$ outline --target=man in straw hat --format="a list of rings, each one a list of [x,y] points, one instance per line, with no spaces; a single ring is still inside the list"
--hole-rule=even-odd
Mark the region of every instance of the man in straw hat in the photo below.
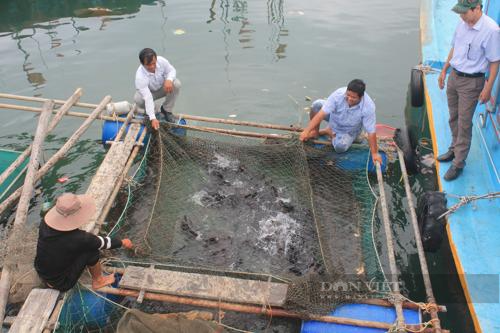
[[[449,124],[452,135],[451,144],[447,152],[438,156],[437,160],[441,162],[453,162],[443,177],[448,181],[456,179],[462,172],[470,149],[472,136],[472,118],[478,102],[484,104],[490,100],[492,90],[498,70],[500,61],[500,30],[497,23],[482,12],[482,0],[459,0],[452,10],[460,15],[461,20],[458,24],[453,37],[451,49],[438,79],[439,88],[444,89],[447,70],[452,67],[447,82],[447,94],[449,113]],[[484,78],[489,71],[489,80]]]
[[[77,195],[70,193],[65,193],[58,198],[55,206],[46,215],[39,228],[39,233],[35,263],[35,268],[39,275],[49,287],[63,291],[71,289],[79,279],[84,269],[88,266],[92,279],[92,289],[99,289],[114,282],[114,275],[102,275],[102,268],[99,260],[100,256],[99,249],[112,249],[120,247],[131,249],[133,245],[129,239],[120,240],[116,238],[96,236],[78,228],[89,222],[96,210],[94,201],[89,195]]]

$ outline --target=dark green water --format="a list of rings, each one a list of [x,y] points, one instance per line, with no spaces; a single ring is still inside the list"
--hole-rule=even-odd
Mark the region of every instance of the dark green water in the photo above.
[[[230,0],[121,1],[3,0],[0,5],[0,92],[65,99],[79,86],[85,91],[81,101],[97,103],[106,95],[111,95],[114,101],[131,100],[134,92],[134,74],[138,64],[137,53],[144,47],[152,47],[172,62],[183,85],[175,112],[226,118],[233,114],[238,119],[283,124],[305,124],[305,96],[324,97],[353,78],[362,78],[367,84],[367,91],[377,104],[377,121],[397,127],[403,125],[410,68],[419,61],[419,1],[357,0],[350,1],[328,0],[292,1],[276,0],[258,1]],[[103,156],[104,150],[99,144],[100,124],[96,122],[64,161],[58,165],[42,182],[43,195],[36,198],[30,217],[36,222],[42,201],[50,201],[65,191],[84,191]],[[394,222],[399,269],[404,273],[414,272],[418,266],[411,227],[401,206],[402,189],[389,192]],[[1,109],[0,114],[0,147],[22,149],[31,141],[37,119],[34,114]],[[79,125],[81,120],[64,119],[50,137],[45,155],[50,156]],[[455,332],[469,332],[463,304],[457,304],[446,318],[445,326]],[[442,252],[429,258],[432,270],[443,269],[452,261],[444,248]],[[418,278],[406,278],[412,298],[423,301],[422,285]],[[449,302],[449,288],[454,295],[458,281],[447,284],[437,282],[437,293]],[[414,193],[420,193],[430,185],[421,179],[414,179]],[[104,7],[110,10],[107,16],[86,10],[91,7]],[[396,171],[389,174],[389,184],[399,185],[400,174]],[[54,181],[64,175],[70,180],[62,184]]]

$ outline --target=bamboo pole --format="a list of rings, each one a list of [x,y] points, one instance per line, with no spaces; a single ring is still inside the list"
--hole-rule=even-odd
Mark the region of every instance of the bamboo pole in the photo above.
[[[88,117],[84,122],[74,133],[66,143],[41,167],[36,176],[37,181],[43,177],[54,165],[56,163],[65,156],[65,155],[88,128],[91,124],[99,115],[111,100],[111,96],[106,96],[101,102],[98,106]],[[0,204],[0,214],[2,213],[9,207],[19,198],[20,194],[20,189],[18,189]]]
[[[169,124],[170,126],[182,128],[189,129],[202,132],[216,133],[233,135],[238,136],[258,138],[269,139],[273,138],[276,139],[290,139],[291,137],[290,135],[278,134],[268,134],[252,132],[225,129],[209,127],[190,125],[173,124]]]
[[[47,134],[51,132],[57,125],[60,121],[64,115],[71,107],[81,97],[82,93],[82,89],[78,88],[62,107],[60,107],[56,114],[51,121],[47,130]],[[32,143],[20,156],[0,175],[0,185],[22,164],[31,152],[33,145]]]
[[[148,129],[144,128],[137,142],[135,147],[134,147],[124,168],[109,198],[100,215],[94,228],[93,233],[96,234],[99,232],[99,227],[104,223],[104,219],[106,218],[117,195],[125,178],[142,146],[147,130]]]
[[[270,134],[244,131],[223,129],[220,128],[191,125],[186,125],[169,123],[168,125],[174,127],[188,129],[201,132],[214,133],[224,134],[236,136],[257,138],[266,139],[290,139],[293,137],[291,135],[283,134]],[[332,145],[331,141],[321,140],[308,140],[309,143],[330,146]],[[388,141],[392,141],[392,138],[379,138],[379,140],[384,142]],[[353,142],[352,146],[359,146],[361,145]]]
[[[252,127],[272,129],[282,130],[283,131],[302,132],[304,128],[297,127],[292,125],[288,126],[269,124],[261,123],[246,121],[242,121],[227,119],[215,118],[198,116],[185,114],[178,114],[177,116],[185,119],[199,121],[215,123],[219,123],[233,125]]]
[[[405,320],[404,320],[400,290],[399,285],[398,273],[396,263],[392,233],[385,194],[384,183],[380,163],[376,161],[376,169],[382,213],[382,217],[386,238],[386,245],[388,250],[388,254],[390,267],[392,292],[395,294],[396,298],[394,302],[394,306],[396,311],[397,319],[396,332],[404,332]]]
[[[45,102],[49,99],[39,97],[35,97],[16,95],[12,94],[0,93],[0,98],[26,101],[35,102]],[[85,108],[94,109],[98,107],[98,104],[94,104],[78,102],[74,106]],[[66,101],[63,100],[53,99],[53,102],[57,105],[61,105],[65,104]]]
[[[29,207],[29,203],[33,195],[35,185],[37,181],[36,176],[40,161],[40,157],[42,152],[42,145],[47,133],[47,128],[54,104],[52,101],[46,101],[43,106],[43,111],[40,117],[33,143],[33,148],[31,152],[29,164],[23,187],[20,190],[20,201],[16,213],[13,230],[8,238],[9,239],[14,236],[16,228],[22,227],[26,221]],[[4,322],[3,321],[10,290],[11,276],[10,270],[13,268],[6,265],[3,269],[1,278],[0,279],[0,322]]]
[[[41,112],[41,108],[24,106],[9,104],[0,103],[0,108],[24,111],[39,113]],[[105,116],[101,115],[96,119],[121,122],[125,122],[126,120],[125,118],[117,117]],[[66,113],[67,117],[68,116],[83,118],[88,118],[90,114],[89,113],[81,112],[73,112],[71,111]],[[77,104],[79,103],[75,103],[75,105]],[[56,112],[55,110],[54,113]]]
[[[414,231],[418,255],[419,259],[428,303],[435,305],[436,301],[432,288],[428,267],[426,262],[425,253],[423,248],[417,216],[415,210],[415,206],[412,195],[403,153],[398,146],[397,150],[400,167],[403,177],[405,190],[409,208],[412,226]],[[433,306],[431,306],[429,310],[432,321],[432,324],[436,333],[442,333],[438,312],[438,309]]]
[[[309,315],[289,311],[281,309],[270,308],[263,306],[256,306],[214,301],[172,295],[144,292],[144,299],[156,301],[210,308],[246,313],[270,316],[271,317],[279,317],[292,318],[306,320],[312,320],[331,323],[364,327],[376,328],[388,330],[392,329],[393,325],[387,323],[355,319],[329,316]],[[122,289],[109,287],[99,288],[99,292],[121,296],[137,298],[140,292],[135,290]],[[405,327],[411,329],[421,329],[420,325],[406,325]]]
[[[285,131],[301,132],[303,129],[298,127],[292,126],[286,126],[269,124],[265,124],[253,122],[232,120],[228,119],[214,118],[198,116],[182,114],[175,114],[178,116],[187,119],[207,122],[220,123],[243,126],[264,128],[284,130]],[[10,94],[0,93],[0,98],[26,101],[35,102],[43,102],[47,100],[44,98],[23,96]],[[76,103],[75,106],[94,109],[98,105],[89,103]],[[54,102],[57,104],[63,104],[64,101],[55,99]]]

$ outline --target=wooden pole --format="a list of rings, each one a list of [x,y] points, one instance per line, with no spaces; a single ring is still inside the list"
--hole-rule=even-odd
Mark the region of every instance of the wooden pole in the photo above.
[[[9,104],[0,103],[0,108],[24,111],[39,113],[40,113],[42,109],[41,108],[24,106]],[[73,112],[71,111],[66,113],[67,117],[68,116],[83,118],[88,118],[90,114],[89,113],[79,112]],[[101,115],[96,119],[105,120],[123,122],[127,121],[125,120],[127,119],[119,117],[103,116]],[[75,105],[77,104],[79,103],[75,103]],[[56,112],[55,110],[54,113]]]
[[[232,130],[210,127],[199,126],[193,125],[185,125],[169,123],[168,125],[173,127],[182,128],[188,129],[201,132],[213,133],[226,134],[234,136],[249,137],[265,139],[291,139],[292,136],[287,134],[269,134],[253,132],[249,132],[236,130]],[[309,143],[331,146],[331,141],[319,140],[308,140]],[[379,141],[392,141],[392,138],[380,138]],[[353,142],[352,146],[359,146],[361,145]]]
[[[331,323],[364,327],[376,328],[388,330],[393,328],[393,325],[386,323],[347,318],[329,316],[309,315],[297,313],[290,311],[262,306],[245,305],[223,302],[200,299],[178,296],[145,292],[144,299],[179,304],[218,309],[229,311],[262,315],[273,317],[279,317],[292,318],[306,320],[312,320]],[[99,288],[99,292],[121,296],[137,298],[140,292],[134,290],[122,289],[109,287]],[[406,325],[405,327],[412,329],[421,329],[420,325]]]
[[[20,190],[20,200],[15,218],[13,231],[25,224],[27,217],[29,207],[29,203],[33,195],[35,185],[37,181],[36,176],[37,170],[39,166],[41,153],[42,153],[42,145],[47,133],[47,128],[54,104],[52,101],[44,102],[43,108],[43,112],[41,113],[37,128],[33,143],[33,147],[28,168],[23,187]],[[6,265],[3,269],[0,281],[0,320],[2,323],[5,316],[5,312],[10,290],[10,270],[13,268]],[[8,239],[14,236],[15,232],[12,232]]]
[[[376,161],[376,169],[382,213],[382,217],[386,238],[386,245],[388,250],[391,278],[391,289],[396,298],[394,303],[397,319],[396,332],[405,332],[404,330],[405,322],[403,314],[401,295],[400,292],[398,274],[394,250],[394,245],[392,235],[392,229],[390,223],[385,193],[384,184],[380,163]]]
[[[282,130],[287,131],[300,132],[304,129],[298,127],[292,126],[286,126],[269,124],[265,124],[253,122],[232,120],[229,119],[213,118],[182,114],[178,114],[178,116],[186,119],[193,120],[216,123],[220,123],[243,126],[265,128]],[[47,100],[43,98],[23,96],[10,94],[0,93],[0,98],[26,101],[35,102],[43,102]],[[76,103],[75,106],[85,108],[89,108],[93,109],[97,107],[97,104],[85,103]],[[64,101],[55,99],[54,102],[57,104],[63,104]]]
[[[62,107],[60,107],[56,114],[51,121],[47,130],[47,134],[51,132],[57,125],[64,115],[82,95],[82,89],[78,88]],[[0,185],[24,162],[31,152],[33,145],[32,143],[5,171],[0,175]]]
[[[434,296],[428,268],[422,243],[418,221],[415,209],[415,205],[413,200],[403,153],[401,149],[397,148],[398,157],[403,177],[405,190],[409,208],[412,226],[414,231],[416,244],[425,288],[427,298],[427,302],[434,305],[436,304],[436,300]],[[436,333],[441,333],[442,331],[438,314],[438,309],[432,305],[429,310],[432,321],[432,324]]]
[[[38,171],[36,177],[37,181],[43,177],[54,165],[56,163],[65,156],[65,155],[72,147],[81,136],[88,128],[91,124],[99,115],[103,111],[106,106],[111,100],[111,96],[106,96],[101,102],[98,106],[88,117],[84,122],[74,133],[70,138]],[[0,215],[17,200],[21,193],[19,188],[0,204]]]
[[[0,94],[0,98],[9,99],[19,100],[33,102],[45,102],[49,99],[38,97],[24,96],[11,94],[1,93]],[[98,107],[98,104],[94,104],[78,102],[74,106],[85,108],[94,109]],[[61,105],[65,104],[66,101],[63,100],[53,99],[53,102],[57,105]]]
[[[200,121],[214,123],[218,123],[241,126],[262,128],[282,130],[283,131],[302,132],[304,128],[297,127],[292,125],[290,126],[286,126],[270,124],[261,123],[246,121],[242,121],[227,119],[216,118],[197,116],[185,114],[177,114],[178,117],[190,120]]]

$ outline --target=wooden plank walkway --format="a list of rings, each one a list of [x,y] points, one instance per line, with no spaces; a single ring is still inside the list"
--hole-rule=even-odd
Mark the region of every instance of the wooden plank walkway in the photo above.
[[[249,280],[227,277],[173,271],[132,266],[128,266],[120,282],[120,287],[123,288],[168,294],[173,295],[201,298],[245,304],[262,304],[274,306],[282,306],[285,300],[287,289],[287,285],[282,283]]]
[[[110,196],[114,189],[116,184],[135,145],[137,136],[140,130],[140,124],[131,124],[124,141],[113,143],[92,180],[90,185],[86,193],[92,196],[96,202],[96,212],[94,216],[88,224],[84,225],[81,229],[90,232],[97,233],[100,227],[97,223],[106,204]]]
[[[135,145],[137,136],[140,130],[140,124],[132,124],[123,142],[117,142],[113,144],[109,150],[92,180],[90,185],[86,192],[94,198],[96,203],[96,213],[89,223],[83,226],[82,229],[97,234],[101,226],[96,224],[99,219],[108,200],[115,187]],[[48,319],[53,310],[60,292],[52,289],[33,289],[24,304],[22,309],[25,309],[26,315],[19,314],[16,318],[9,332],[40,332],[44,329]]]
[[[36,288],[31,291],[9,331],[9,333],[31,333],[42,332],[45,328],[59,296],[59,291],[51,289],[40,289]]]

